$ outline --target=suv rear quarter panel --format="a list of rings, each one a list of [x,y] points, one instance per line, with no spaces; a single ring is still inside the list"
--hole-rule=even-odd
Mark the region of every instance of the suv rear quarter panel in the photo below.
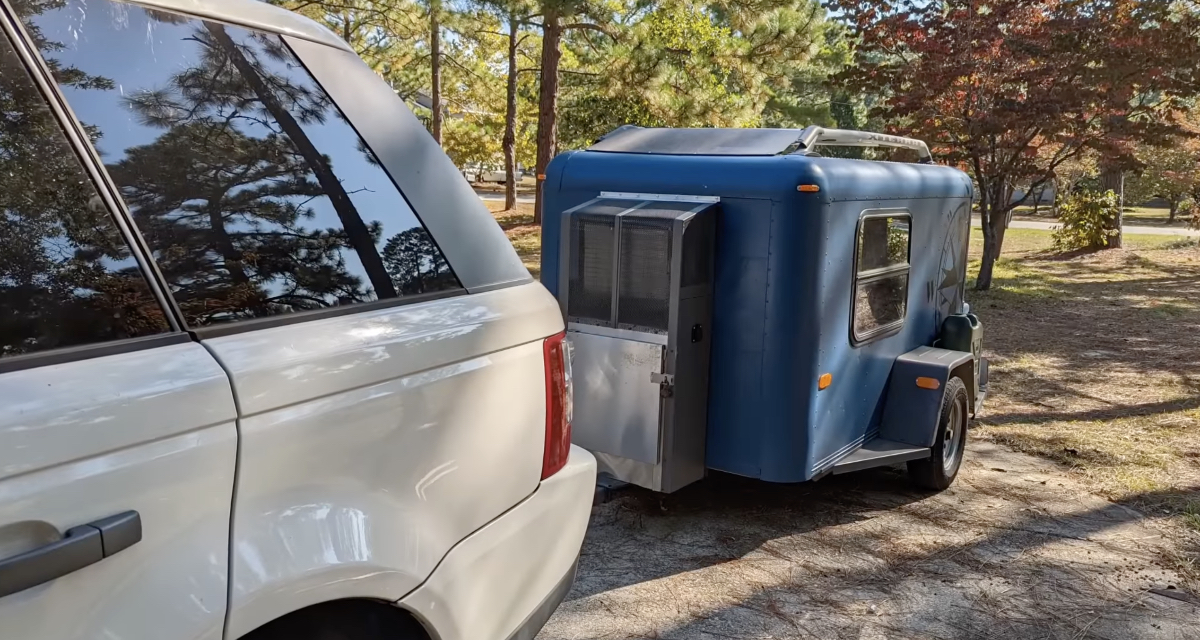
[[[236,334],[204,341],[231,374],[240,409],[239,475],[234,509],[231,606],[227,637],[238,637],[273,619],[304,606],[337,598],[360,597],[397,600],[421,583],[453,545],[536,491],[539,482],[545,430],[545,395],[542,339],[563,329],[556,302],[539,283],[393,308]]]

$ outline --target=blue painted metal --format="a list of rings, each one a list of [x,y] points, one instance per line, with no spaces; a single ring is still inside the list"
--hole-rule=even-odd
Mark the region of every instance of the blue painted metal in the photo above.
[[[804,481],[816,476],[879,431],[889,377],[895,359],[919,346],[931,344],[945,315],[961,310],[971,187],[968,176],[948,167],[793,155],[731,156],[665,155],[580,151],[562,154],[548,166],[544,192],[542,283],[557,295],[561,212],[598,196],[600,191],[719,196],[707,453],[707,467],[775,482]],[[899,332],[856,347],[850,341],[855,233],[862,211],[876,208],[907,208],[912,215],[911,264],[907,318]],[[832,386],[818,392],[817,380],[824,373],[832,374]],[[818,192],[798,192],[798,185],[818,185]]]
[[[970,390],[974,369],[974,360],[971,353],[923,346],[898,357],[893,365],[887,393],[885,409],[879,432],[881,438],[921,447],[932,447],[936,440],[936,433],[946,382],[957,369]],[[939,382],[936,390],[917,386],[918,377],[931,378]]]

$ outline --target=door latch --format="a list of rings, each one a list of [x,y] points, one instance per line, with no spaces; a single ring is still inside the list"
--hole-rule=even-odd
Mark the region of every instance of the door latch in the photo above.
[[[650,378],[651,382],[660,386],[660,396],[664,398],[672,397],[674,392],[674,375],[662,373],[651,373]]]

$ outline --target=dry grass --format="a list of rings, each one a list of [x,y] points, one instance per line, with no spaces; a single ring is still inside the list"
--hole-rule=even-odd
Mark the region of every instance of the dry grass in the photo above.
[[[1070,256],[1051,254],[1049,231],[1011,229],[1006,236],[1005,257],[998,262],[992,291],[971,293],[969,298],[985,324],[985,346],[992,359],[992,394],[981,417],[979,434],[996,442],[1059,462],[1081,477],[1100,494],[1155,515],[1168,514],[1200,532],[1200,246],[1169,236],[1128,236],[1125,249]],[[974,273],[981,241],[977,230],[972,242]]]
[[[515,210],[504,210],[504,202],[486,201],[485,203],[509,238],[525,266],[535,278],[540,278],[540,226],[533,224],[533,204],[518,203]]]

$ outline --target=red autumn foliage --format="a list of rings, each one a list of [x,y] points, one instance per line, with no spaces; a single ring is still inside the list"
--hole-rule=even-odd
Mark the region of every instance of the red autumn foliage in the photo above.
[[[840,85],[880,98],[874,114],[891,123],[894,132],[926,140],[942,161],[963,168],[975,178],[984,234],[984,255],[976,288],[989,289],[993,265],[1003,242],[1006,214],[1053,178],[1056,167],[1089,150],[1099,152],[1109,166],[1135,166],[1133,142],[1161,143],[1182,132],[1170,116],[1181,101],[1200,94],[1200,16],[1183,2],[1164,0],[904,0],[831,0],[831,7],[849,23],[858,41],[855,64],[834,78]],[[1014,185],[1026,186],[1024,198],[1012,201]]]

